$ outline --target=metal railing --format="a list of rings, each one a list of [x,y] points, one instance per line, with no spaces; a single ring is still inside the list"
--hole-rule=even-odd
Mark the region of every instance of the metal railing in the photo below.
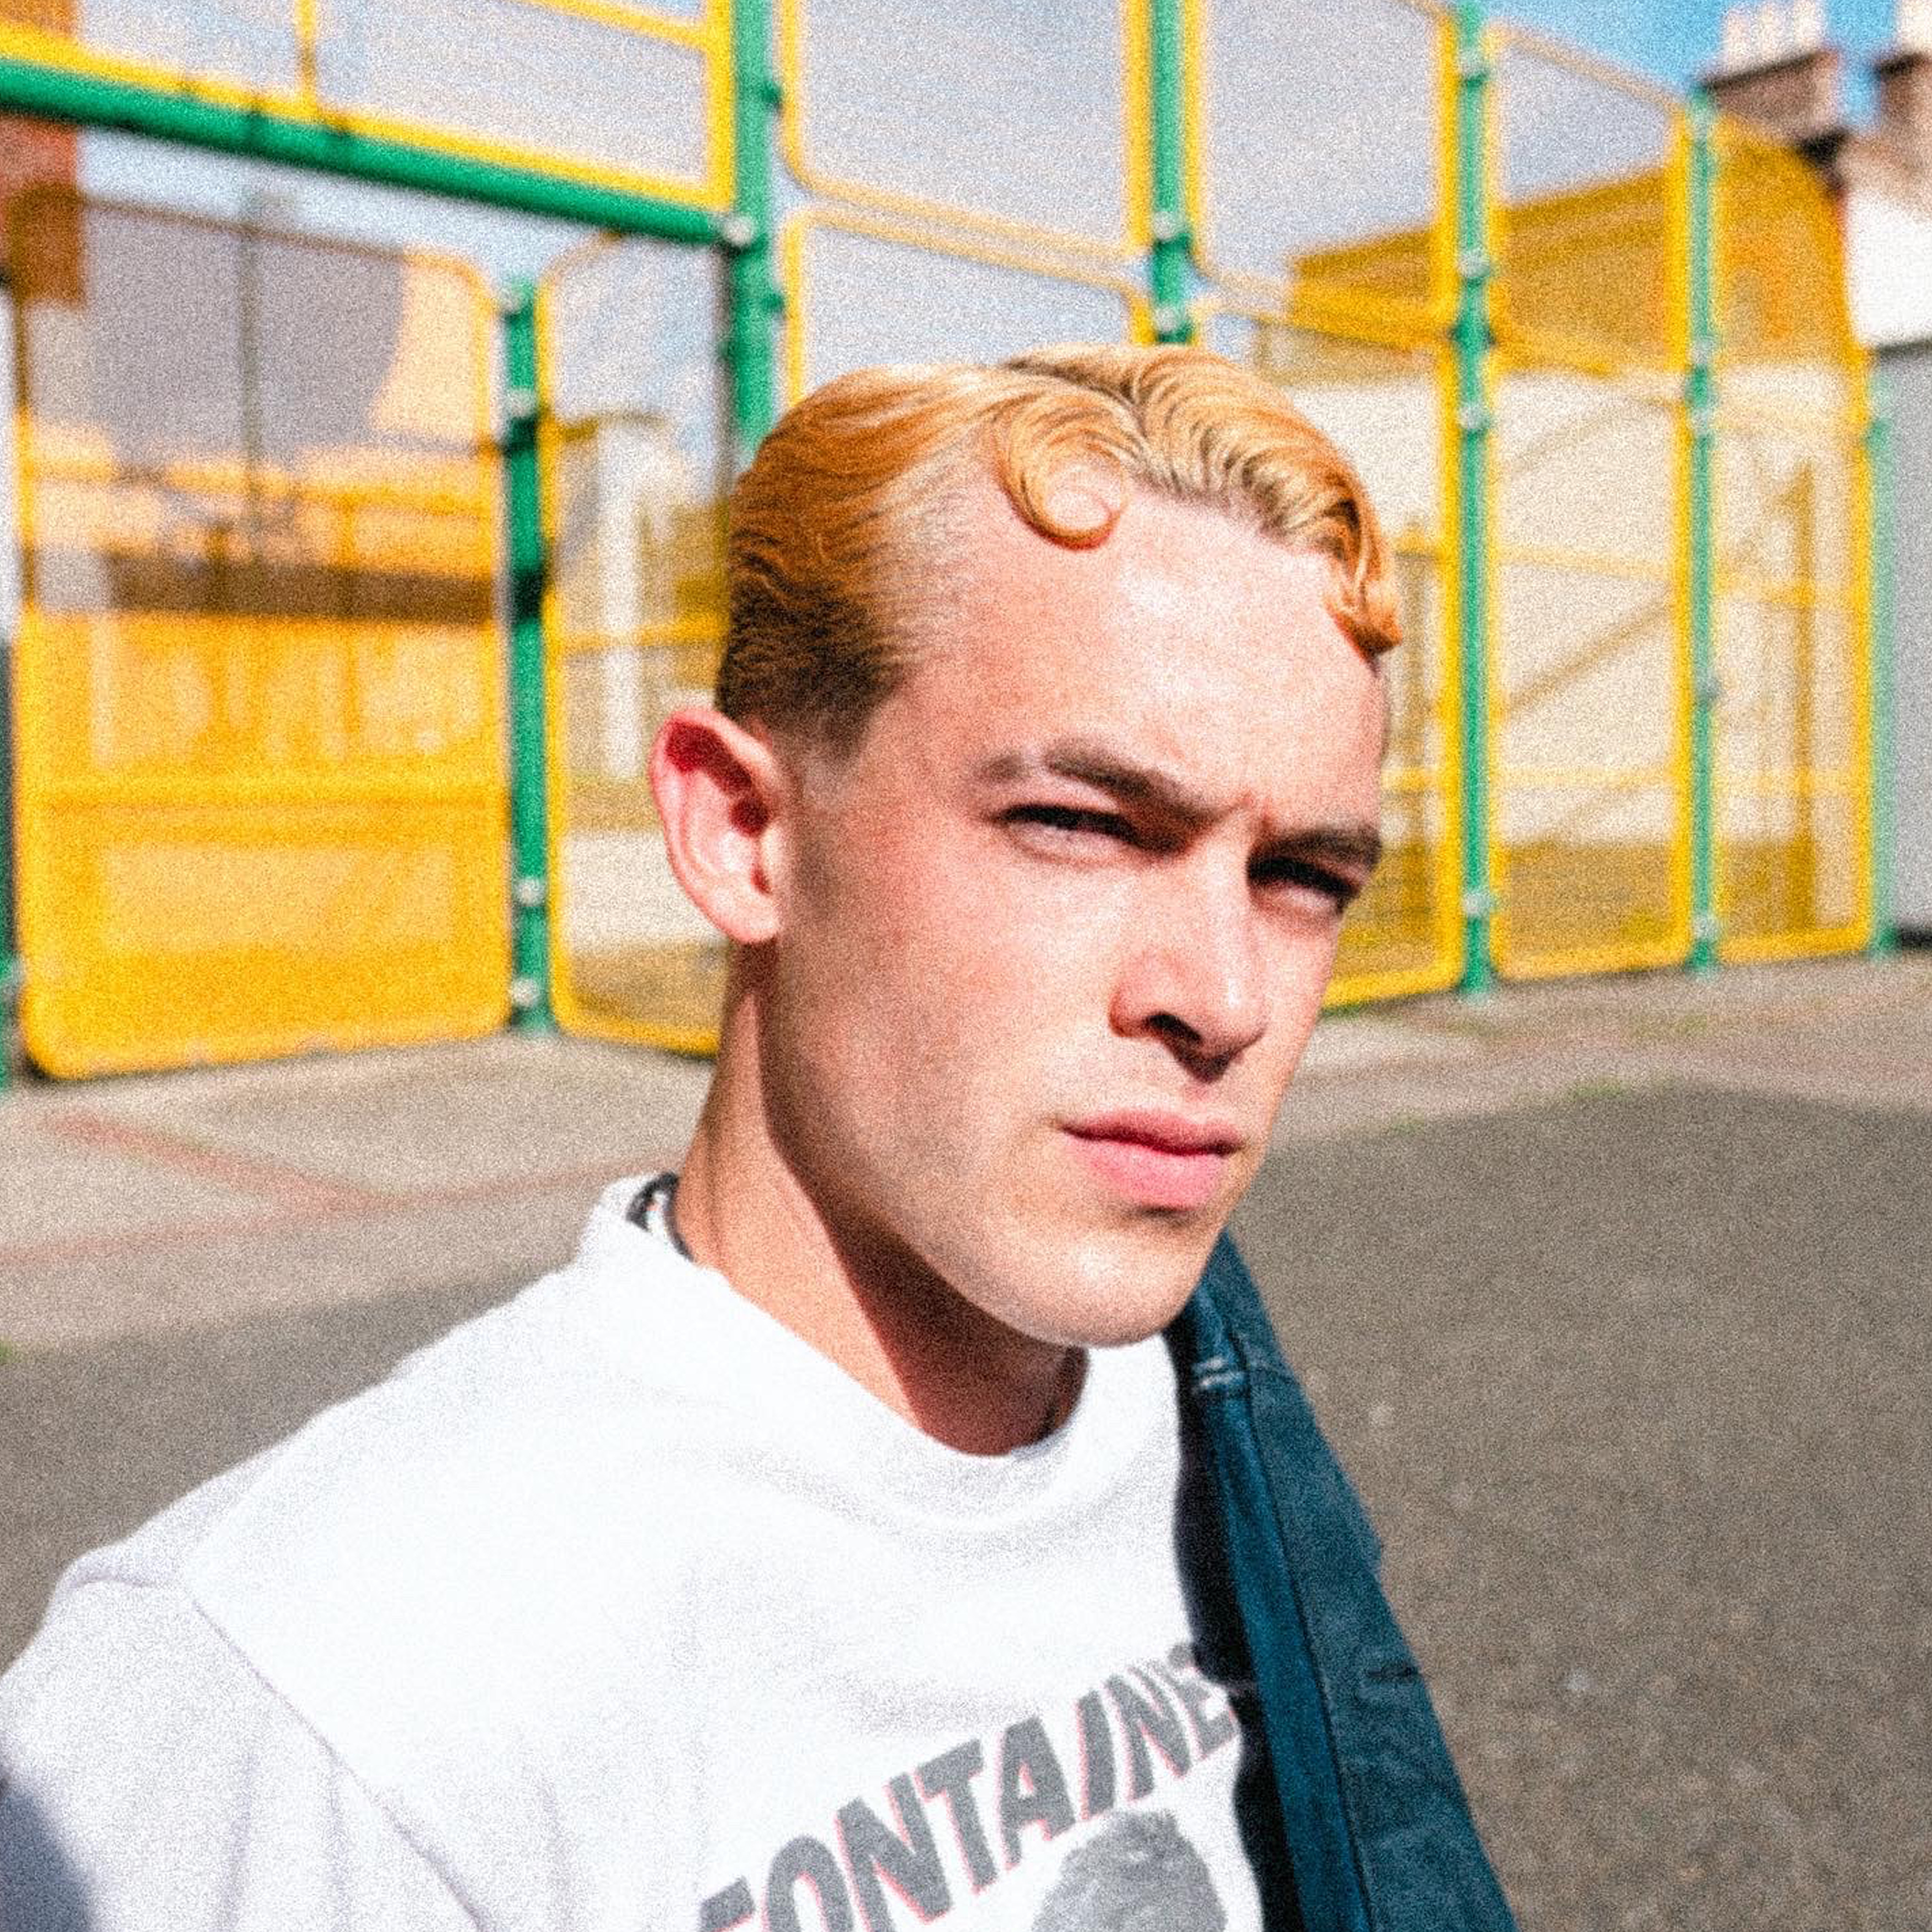
[[[633,116],[686,129],[681,159],[601,145],[568,118],[524,139],[475,82],[426,50],[415,94],[380,100],[356,80],[356,11],[308,0],[257,23],[274,50],[245,71],[203,63],[191,46],[94,45],[50,5],[0,0],[0,107],[576,220],[718,270],[716,332],[679,338],[680,376],[725,429],[664,468],[652,392],[571,400],[572,358],[592,352],[553,320],[592,256],[579,254],[501,301],[500,467],[507,537],[511,995],[520,1022],[702,1048],[718,958],[654,904],[608,904],[608,880],[656,838],[634,758],[648,705],[698,686],[716,638],[717,597],[692,547],[785,396],[859,358],[1009,353],[1023,333],[1205,340],[1275,374],[1360,460],[1394,527],[1412,633],[1386,793],[1393,834],[1388,878],[1351,922],[1333,997],[1341,1002],[1554,973],[1785,956],[1884,944],[1884,439],[1847,320],[1837,235],[1819,182],[1782,150],[1557,44],[1490,24],[1476,1],[1366,0],[1303,14],[1254,0],[1094,0],[1034,25],[1040,45],[978,45],[970,5],[916,30],[877,0],[728,0],[664,13],[610,0],[435,0],[536,26],[562,90],[596,62],[634,61]],[[566,607],[614,542],[658,589],[586,620]],[[682,545],[679,590],[664,590],[664,545]],[[430,0],[384,14],[407,38]]]

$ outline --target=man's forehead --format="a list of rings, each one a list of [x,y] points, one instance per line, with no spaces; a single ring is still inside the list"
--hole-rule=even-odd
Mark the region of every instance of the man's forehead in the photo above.
[[[930,542],[914,559],[916,580],[905,585],[908,607],[923,610],[926,621],[918,626],[930,643],[1015,608],[1015,599],[1036,600],[1048,611],[1066,614],[1090,594],[1124,620],[1142,614],[1158,624],[1188,611],[1227,584],[1299,578],[1329,616],[1336,566],[1325,550],[1274,538],[1237,506],[1207,504],[1121,477],[1117,487],[1076,472],[1048,494],[1050,508],[1078,504],[1082,514],[1068,520],[1093,531],[1092,541],[1060,541],[1032,526],[988,476],[977,478],[953,498],[950,514],[932,526]]]
[[[1245,788],[1282,795],[1299,789],[1294,774],[1326,761],[1309,755],[1316,736],[1358,737],[1379,670],[1337,626],[1330,607],[1332,561],[1323,554],[1280,544],[1238,518],[1145,490],[1132,495],[1120,525],[1103,542],[1085,548],[1058,544],[1028,527],[988,477],[971,496],[971,526],[956,526],[956,553],[909,596],[906,674],[884,709],[915,741],[914,756],[957,776],[965,764],[1029,759],[1037,772],[1107,760],[1183,781],[1205,798]],[[1193,801],[1169,795],[1159,802],[1194,816]],[[1150,777],[1131,789],[1151,802],[1159,788]]]

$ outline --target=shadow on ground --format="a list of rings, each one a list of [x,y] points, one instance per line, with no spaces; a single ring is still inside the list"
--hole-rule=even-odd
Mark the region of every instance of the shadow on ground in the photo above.
[[[1922,1932],[1932,1924],[1932,1325],[1927,1322],[1932,1118],[1697,1090],[1600,1094],[1462,1126],[1410,1130],[1286,1151],[1238,1221],[1288,1346],[1389,1542],[1388,1582],[1441,1698],[1448,1729],[1525,1929],[1790,1928],[1790,1932]]]

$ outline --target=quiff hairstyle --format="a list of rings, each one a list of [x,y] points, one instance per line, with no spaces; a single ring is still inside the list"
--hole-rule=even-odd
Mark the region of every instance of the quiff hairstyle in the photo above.
[[[1335,446],[1265,380],[1216,355],[1193,347],[1067,346],[1036,351],[997,367],[891,367],[857,371],[829,382],[794,407],[774,428],[732,494],[728,561],[729,621],[716,697],[725,715],[842,757],[856,747],[875,709],[904,678],[948,601],[948,562],[964,549],[974,479],[991,476],[1018,515],[1046,540],[1076,550],[1105,543],[1133,488],[1222,512],[1288,548],[1330,560],[1329,610],[1340,628],[1371,657],[1394,646],[1400,629],[1385,540],[1354,470]],[[1057,492],[1070,475],[1124,486]]]

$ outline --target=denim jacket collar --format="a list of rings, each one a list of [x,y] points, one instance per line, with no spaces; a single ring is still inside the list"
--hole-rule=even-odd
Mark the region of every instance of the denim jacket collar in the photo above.
[[[1168,1340],[1219,1515],[1230,1582],[1262,1714],[1262,1726],[1292,1872],[1293,1906],[1272,1900],[1269,1910],[1300,1932],[1515,1932],[1513,1918],[1480,1841],[1424,1684],[1378,1581],[1380,1547],[1354,1490],[1324,1437],[1303,1390],[1284,1360],[1252,1280],[1231,1240],[1224,1235]]]

